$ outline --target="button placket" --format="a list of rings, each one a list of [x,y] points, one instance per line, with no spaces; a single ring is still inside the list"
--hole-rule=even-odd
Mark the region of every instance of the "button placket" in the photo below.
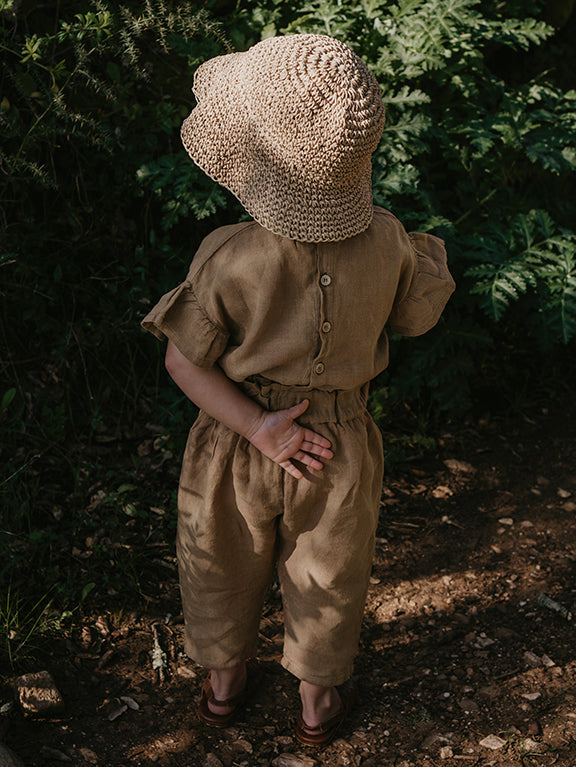
[[[319,280],[321,297],[319,323],[321,346],[313,365],[313,371],[316,376],[322,376],[326,370],[326,361],[328,354],[329,339],[326,337],[332,328],[332,323],[325,317],[330,316],[330,307],[332,303],[331,291],[326,289],[332,284],[333,278],[327,263],[322,263],[321,250],[320,250],[318,262]]]

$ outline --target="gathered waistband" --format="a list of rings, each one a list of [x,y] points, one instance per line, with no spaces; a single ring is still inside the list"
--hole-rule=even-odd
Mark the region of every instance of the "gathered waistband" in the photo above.
[[[299,420],[320,423],[332,423],[349,421],[363,414],[366,409],[368,394],[368,384],[353,390],[341,390],[327,391],[316,389],[306,389],[302,387],[291,387],[276,383],[260,377],[255,377],[244,381],[239,384],[240,388],[250,397],[267,409],[272,411],[285,409],[299,403],[304,399],[308,399],[310,403],[307,410]]]

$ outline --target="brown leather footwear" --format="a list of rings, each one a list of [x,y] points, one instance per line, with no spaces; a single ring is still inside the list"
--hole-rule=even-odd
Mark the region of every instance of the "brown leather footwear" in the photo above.
[[[342,724],[350,713],[355,695],[355,687],[353,681],[349,680],[336,688],[341,701],[341,708],[335,715],[325,722],[315,726],[310,726],[305,723],[302,716],[302,704],[301,704],[295,727],[295,734],[298,741],[305,745],[311,746],[322,747],[331,742],[336,735]]]
[[[221,702],[215,698],[212,688],[209,673],[203,684],[197,712],[199,719],[205,724],[209,726],[223,728],[228,726],[238,714],[240,710],[259,687],[264,673],[261,665],[256,659],[249,659],[246,665],[247,675],[246,686],[240,693]],[[221,713],[213,712],[208,705],[208,701],[213,707],[232,710]]]

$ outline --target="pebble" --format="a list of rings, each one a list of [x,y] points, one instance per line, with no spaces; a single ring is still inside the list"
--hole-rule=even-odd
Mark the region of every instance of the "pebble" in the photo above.
[[[525,663],[529,666],[534,668],[543,667],[543,660],[538,656],[534,653],[530,651],[525,651],[523,657]]]
[[[120,696],[119,700],[124,704],[126,704],[129,709],[134,710],[139,710],[140,706],[134,699],[128,696]]]
[[[215,754],[211,752],[207,754],[205,759],[203,763],[203,767],[223,767],[223,763],[220,760]]]
[[[536,700],[541,697],[541,693],[539,692],[535,692],[531,693],[526,693],[522,694],[522,697],[527,700],[532,701]]]
[[[476,469],[469,463],[455,459],[447,459],[442,462],[451,472],[475,473]]]
[[[439,753],[441,759],[448,759],[452,757],[453,757],[453,751],[451,747],[449,746],[442,746]]]
[[[526,738],[522,743],[523,748],[526,753],[532,753],[538,750],[542,749],[542,744],[539,743],[530,738]]]
[[[176,674],[186,679],[193,679],[197,677],[197,675],[195,671],[186,666],[178,666]]]
[[[514,521],[512,518],[508,517],[503,517],[505,518],[501,518],[498,520],[500,524],[507,526],[512,526],[514,525]]]
[[[46,671],[24,674],[16,680],[16,685],[19,703],[25,713],[37,716],[48,717],[61,715],[64,710],[64,701],[51,675]]]
[[[506,741],[499,737],[493,734],[490,734],[479,742],[480,746],[493,750],[497,750],[501,748],[506,745]]]
[[[299,756],[288,753],[282,753],[277,758],[272,761],[273,767],[313,767],[316,765],[316,761],[306,756]]]
[[[107,717],[109,721],[113,721],[123,715],[128,709],[128,705],[124,703],[120,703],[119,701],[113,701],[106,707],[106,711]]]
[[[98,764],[98,757],[95,752],[88,748],[79,748],[79,752],[82,757],[82,759],[91,764]]]
[[[252,744],[248,741],[244,739],[238,739],[233,742],[233,747],[238,750],[248,753],[253,753],[253,748]]]
[[[465,713],[478,713],[480,709],[479,708],[478,704],[474,701],[468,698],[463,698],[459,701],[459,705]]]

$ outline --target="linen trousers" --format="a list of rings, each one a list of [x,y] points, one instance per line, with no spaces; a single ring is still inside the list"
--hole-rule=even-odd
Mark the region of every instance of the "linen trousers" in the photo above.
[[[277,566],[284,613],[284,648],[282,665],[299,679],[323,686],[340,685],[352,675],[371,569],[383,473],[382,439],[379,431],[366,410],[367,386],[357,390],[329,392],[286,387],[261,380],[240,384],[245,392],[268,410],[281,410],[309,398],[309,408],[297,421],[329,439],[335,456],[319,471],[302,467],[304,479],[295,479],[246,440],[202,412],[191,429],[184,457],[179,488],[177,548],[185,627],[185,650],[192,659],[209,668],[228,668],[255,654],[262,605]]]

